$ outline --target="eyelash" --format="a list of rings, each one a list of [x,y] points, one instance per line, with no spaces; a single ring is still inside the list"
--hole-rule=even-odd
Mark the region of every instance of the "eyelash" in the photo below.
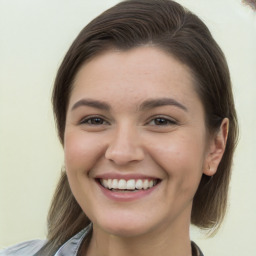
[[[146,125],[157,126],[166,126],[173,125],[177,124],[177,122],[171,119],[165,117],[159,116],[152,118],[150,121],[146,123]],[[92,117],[87,117],[83,119],[78,123],[81,124],[85,124],[93,126],[107,125],[111,124],[103,118],[99,116],[90,116]],[[94,121],[96,121],[96,123],[92,123]],[[153,122],[154,122],[154,124],[150,124]],[[99,122],[101,123],[97,123],[97,122],[101,121]],[[160,122],[157,124],[155,123]]]
[[[99,116],[90,116],[92,117],[87,117],[83,119],[78,123],[81,124],[85,124],[93,126],[105,125],[107,124],[108,126],[109,122],[108,122],[103,118]],[[99,124],[100,123],[96,124],[94,123],[93,125],[92,121],[95,120],[93,121],[97,120],[102,122]]]
[[[155,117],[152,119],[147,123],[148,125],[157,126],[166,126],[175,125],[178,123],[175,120],[168,118],[160,116],[156,116],[158,117]],[[162,122],[162,124],[156,124],[156,122]],[[153,122],[154,122],[154,124],[149,124]]]

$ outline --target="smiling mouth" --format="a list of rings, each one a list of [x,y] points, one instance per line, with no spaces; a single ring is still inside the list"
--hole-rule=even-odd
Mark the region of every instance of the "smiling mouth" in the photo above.
[[[111,191],[116,192],[135,192],[143,190],[148,190],[159,184],[161,180],[157,179],[131,179],[127,180],[123,179],[98,179],[99,184],[105,188]]]

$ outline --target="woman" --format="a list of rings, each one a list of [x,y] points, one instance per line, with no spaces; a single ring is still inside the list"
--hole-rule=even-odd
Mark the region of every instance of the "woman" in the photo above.
[[[228,68],[223,54],[206,27],[199,18],[176,3],[168,0],[131,0],[122,2],[106,11],[86,26],[77,37],[67,53],[58,71],[53,92],[53,106],[60,140],[63,146],[65,155],[65,167],[53,199],[48,218],[48,240],[27,242],[3,251],[0,255],[81,255],[85,256],[108,255],[164,255],[203,255],[197,245],[189,240],[189,224],[214,231],[219,227],[225,215],[232,160],[237,137],[237,122]]]

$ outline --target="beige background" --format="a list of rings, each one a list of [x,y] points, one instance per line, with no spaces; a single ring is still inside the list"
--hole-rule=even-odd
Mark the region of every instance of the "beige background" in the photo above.
[[[44,238],[46,233],[46,217],[49,204],[63,161],[62,150],[56,137],[50,102],[51,89],[56,71],[67,49],[82,27],[102,11],[118,2],[117,0],[36,0],[0,0],[0,248],[22,241],[37,238]],[[239,146],[236,152],[231,188],[229,212],[220,232],[214,238],[205,239],[203,234],[196,229],[192,229],[192,238],[200,245],[206,256],[228,256],[255,255],[256,229],[256,188],[255,184],[256,176],[255,164],[256,132],[256,99],[256,13],[250,8],[242,4],[240,0],[178,0],[201,17],[207,24],[226,55],[230,68],[241,129]]]

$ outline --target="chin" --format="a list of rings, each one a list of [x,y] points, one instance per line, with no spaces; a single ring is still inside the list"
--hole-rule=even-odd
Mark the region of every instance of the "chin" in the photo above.
[[[134,225],[134,226],[130,224],[131,225],[126,227],[122,226],[123,227],[118,226],[110,227],[105,229],[106,232],[114,236],[122,237],[127,238],[136,237],[141,236],[148,233],[149,232],[146,228],[140,227]]]
[[[139,219],[137,215],[137,218],[126,218],[125,216],[116,218],[111,218],[107,220],[99,222],[94,223],[94,227],[95,226],[106,233],[116,236],[123,237],[135,237],[143,235],[149,233],[152,228],[152,222],[142,222],[143,218],[141,216]]]

